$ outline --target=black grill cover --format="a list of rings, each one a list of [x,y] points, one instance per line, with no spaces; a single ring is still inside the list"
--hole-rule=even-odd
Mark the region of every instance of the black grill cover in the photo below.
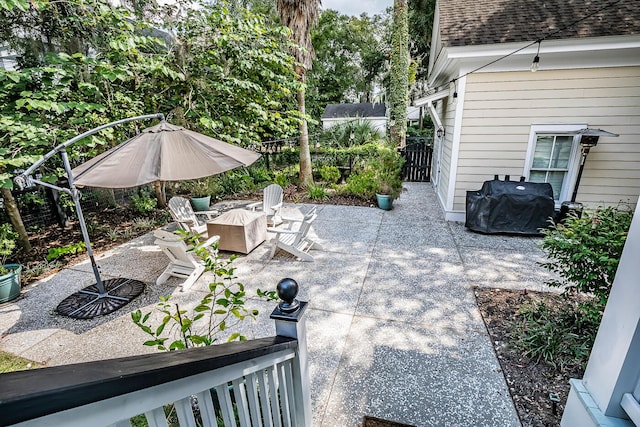
[[[489,181],[485,181],[481,189],[477,191],[467,191],[466,200],[466,219],[465,226],[474,231],[484,233],[506,233],[536,235],[540,234],[539,229],[547,227],[549,218],[554,216],[554,207],[553,190],[550,184],[512,181],[502,181],[496,179]]]

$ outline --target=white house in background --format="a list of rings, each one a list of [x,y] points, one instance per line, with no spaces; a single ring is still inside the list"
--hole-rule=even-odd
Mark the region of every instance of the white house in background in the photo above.
[[[577,199],[588,207],[617,203],[622,200],[636,203],[640,192],[640,0],[623,0],[612,2],[550,0],[540,1],[518,0],[487,0],[480,2],[464,0],[438,0],[435,11],[428,81],[433,93],[414,102],[427,108],[441,136],[435,139],[432,181],[448,220],[464,221],[466,191],[479,189],[484,181],[492,179],[496,174],[552,183],[557,204],[570,199],[576,184],[581,154],[579,139],[573,132],[585,128],[598,128],[620,135],[616,138],[602,138],[588,156],[578,188]],[[539,71],[531,72],[531,66],[535,56],[539,57]]]
[[[328,104],[321,118],[323,130],[328,129],[336,125],[354,121],[359,119],[360,120],[369,122],[383,137],[386,133],[388,120],[386,105],[383,103],[353,103],[351,104]]]

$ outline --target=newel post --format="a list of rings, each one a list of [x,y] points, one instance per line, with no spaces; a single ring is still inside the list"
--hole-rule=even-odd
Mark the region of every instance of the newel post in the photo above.
[[[306,319],[303,314],[309,303],[297,301],[296,297],[299,289],[297,282],[289,277],[279,281],[276,289],[281,301],[271,314],[270,318],[275,320],[276,335],[298,339],[297,355],[292,362],[295,408],[297,425],[303,427],[312,427],[312,415],[308,361],[306,331]]]

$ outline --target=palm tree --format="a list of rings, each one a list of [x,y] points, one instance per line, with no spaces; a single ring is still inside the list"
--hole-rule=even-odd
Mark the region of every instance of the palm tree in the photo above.
[[[291,37],[297,48],[294,49],[293,54],[296,60],[296,73],[300,82],[304,84],[306,71],[312,68],[312,58],[314,53],[310,33],[311,29],[317,22],[321,0],[276,0],[276,7],[279,13],[282,24],[287,26],[291,31]],[[300,150],[300,168],[299,183],[300,187],[306,187],[313,183],[307,121],[304,117],[305,113],[305,95],[304,88],[300,88],[297,93],[298,109],[302,117],[299,128],[300,132],[299,142]]]

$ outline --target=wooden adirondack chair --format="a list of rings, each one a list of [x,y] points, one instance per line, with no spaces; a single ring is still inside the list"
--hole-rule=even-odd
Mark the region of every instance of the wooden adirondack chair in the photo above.
[[[315,206],[301,219],[292,219],[282,218],[286,226],[275,228],[268,228],[267,230],[276,234],[270,256],[273,257],[278,248],[290,253],[303,261],[314,261],[314,258],[307,252],[313,247],[317,249],[322,249],[322,246],[312,240],[308,237],[308,233],[317,216]]]
[[[181,236],[168,231],[158,229],[153,232],[156,239],[154,243],[160,247],[170,260],[169,264],[155,282],[158,285],[165,283],[168,278],[172,276],[185,279],[185,281],[181,286],[183,291],[188,290],[202,274],[205,268],[203,263],[195,257],[194,253],[189,251],[189,248]],[[209,248],[215,243],[219,241],[219,236],[214,236],[202,243],[205,247]]]
[[[194,232],[200,235],[207,235],[207,226],[205,222],[199,220],[198,215],[206,216],[208,219],[212,219],[220,213],[214,210],[194,212],[190,203],[186,198],[176,196],[169,200],[168,204],[172,218],[177,222],[180,228],[186,231]]]
[[[271,184],[263,189],[263,201],[249,204],[245,207],[250,210],[255,210],[260,207],[267,217],[267,226],[275,226],[283,222],[280,216],[280,210],[283,204],[283,188],[277,184]]]

